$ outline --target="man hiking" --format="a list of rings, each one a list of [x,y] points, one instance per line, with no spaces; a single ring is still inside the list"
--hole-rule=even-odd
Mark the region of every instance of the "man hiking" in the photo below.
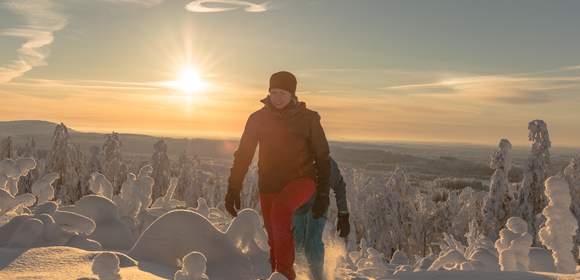
[[[313,197],[312,215],[319,219],[327,210],[329,202],[329,183],[330,169],[329,146],[317,112],[307,109],[305,102],[299,102],[295,94],[297,82],[294,75],[285,71],[273,73],[270,79],[269,95],[260,101],[264,104],[263,108],[251,114],[248,119],[237,150],[234,154],[234,159],[225,200],[225,207],[232,216],[236,216],[241,206],[240,194],[244,178],[255,153],[256,145],[260,145],[258,165],[260,204],[270,247],[270,259],[272,271],[278,271],[290,280],[296,279],[296,275],[293,267],[295,254],[292,226],[294,211],[303,205]]]
[[[322,239],[325,225],[327,220],[327,215],[326,211],[319,219],[313,218],[312,207],[314,203],[314,197],[304,205],[295,211],[293,232],[296,249],[296,254],[304,254],[313,280],[323,280],[324,254],[324,244]],[[337,163],[331,157],[331,164],[330,187],[334,190],[338,211],[338,215],[336,228],[340,237],[346,239],[350,231],[349,216],[346,193],[346,186]]]

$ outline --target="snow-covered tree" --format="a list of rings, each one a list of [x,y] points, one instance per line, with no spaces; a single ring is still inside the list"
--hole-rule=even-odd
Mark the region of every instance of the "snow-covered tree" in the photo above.
[[[370,193],[365,203],[367,209],[366,239],[376,248],[390,255],[399,249],[410,254],[414,254],[420,251],[417,241],[410,238],[413,234],[413,221],[416,211],[413,200],[416,198],[416,191],[408,182],[407,176],[405,172],[402,168],[397,167],[388,181],[385,188],[381,189],[374,193]]]
[[[103,170],[101,162],[99,157],[101,152],[101,148],[97,146],[91,146],[90,151],[89,149],[90,155],[87,168],[90,173],[97,172],[101,173]]]
[[[219,181],[220,179],[218,175],[212,172],[206,171],[207,170],[196,169],[194,172],[194,184],[201,186],[203,195],[207,200],[208,204],[214,206],[218,206],[222,203],[225,196],[225,186],[223,189],[219,189],[221,185]]]
[[[31,137],[25,144],[24,146],[17,149],[17,157],[24,157],[33,158],[37,160],[36,168],[33,169],[25,176],[20,177],[18,184],[19,188],[18,194],[29,193],[31,192],[31,188],[34,182],[39,179],[41,173],[40,172],[38,166],[42,164],[38,159],[35,139]]]
[[[184,208],[186,203],[180,200],[174,199],[175,190],[178,184],[178,178],[174,177],[170,179],[170,183],[168,188],[164,194],[164,195],[156,199],[151,206],[151,208],[159,208],[160,212],[165,211],[169,211],[176,208]]]
[[[459,208],[454,207],[454,212],[451,213],[451,228],[449,232],[456,236],[460,241],[465,242],[467,241],[465,237],[466,233],[470,230],[471,223],[477,227],[472,229],[479,233],[482,231],[481,228],[483,221],[481,209],[483,208],[484,199],[487,193],[475,190],[470,187],[466,187],[460,191],[457,197],[457,200]]]
[[[65,204],[69,204],[77,200],[81,197],[82,189],[81,191],[80,170],[82,163],[79,158],[79,154],[75,145],[71,144],[67,127],[62,123],[56,126],[52,139],[53,143],[47,161],[47,172],[56,172],[59,176],[55,184],[55,194],[56,198],[61,200]]]
[[[506,223],[506,228],[502,229],[499,234],[500,238],[495,242],[495,246],[499,254],[499,261],[502,271],[527,271],[529,268],[529,253],[532,242],[532,237],[528,232],[528,226],[525,221],[518,217],[510,217]]]
[[[42,204],[42,203],[50,201],[54,199],[55,191],[54,187],[52,185],[58,178],[60,175],[55,172],[51,172],[53,173],[48,173],[44,175],[34,182],[31,188],[31,193],[36,196],[37,200],[37,204]]]
[[[415,230],[413,233],[414,237],[413,237],[417,242],[417,246],[420,250],[418,253],[422,256],[427,256],[430,251],[430,246],[434,240],[433,228],[435,204],[431,198],[432,196],[431,191],[426,193],[419,193],[415,204],[417,210],[413,223]]]
[[[365,202],[368,198],[369,194],[373,195],[384,186],[385,182],[380,182],[386,180],[381,176],[368,176],[363,169],[357,168],[353,168],[351,177],[345,177],[345,183],[354,187],[349,188],[347,197],[349,205],[349,210],[353,223],[354,227],[352,231],[355,236],[354,244],[348,244],[350,245],[349,249],[353,250],[361,240],[365,238],[367,225],[370,218],[367,213],[370,209],[360,202]]]
[[[20,158],[15,160],[9,159],[0,160],[0,189],[6,190],[10,195],[15,196],[18,194],[18,182],[21,176],[26,176],[29,172],[29,171],[35,168],[36,164],[35,160],[32,158]]]
[[[202,196],[201,189],[200,185],[195,184],[194,179],[194,162],[188,156],[185,150],[180,156],[178,160],[178,175],[179,181],[174,195],[177,200],[185,201],[187,206],[197,207],[197,199]]]
[[[154,153],[152,159],[153,172],[152,176],[155,182],[152,193],[152,199],[154,200],[161,196],[165,194],[169,185],[170,179],[170,162],[169,158],[167,154],[167,145],[163,139],[159,139],[154,145]]]
[[[356,268],[358,272],[362,272],[363,276],[371,276],[367,274],[370,271],[372,271],[374,275],[378,275],[379,279],[383,279],[389,274],[390,276],[392,272],[390,271],[385,258],[384,254],[372,247],[366,248],[366,253],[364,257],[359,259],[356,263]]]
[[[108,179],[102,174],[97,172],[93,172],[89,180],[89,188],[92,192],[92,193],[103,196],[110,199],[113,199],[113,189],[112,185]]]
[[[77,168],[79,176],[81,193],[81,197],[90,193],[89,182],[90,176],[91,178],[91,174],[89,171],[88,160],[85,154],[82,152],[79,144],[75,144],[74,143],[77,156],[76,157],[76,161],[81,163]]]
[[[568,166],[564,170],[564,175],[567,182],[570,188],[571,200],[572,201],[570,209],[576,218],[579,225],[580,225],[580,155],[571,160]],[[573,254],[577,257],[579,253],[578,248],[580,245],[580,226],[576,233],[575,240],[575,245],[573,250]]]
[[[528,140],[532,141],[532,148],[526,164],[524,167],[523,181],[519,190],[518,199],[516,202],[517,214],[522,218],[528,222],[529,228],[535,241],[535,236],[540,223],[537,218],[538,215],[546,205],[546,198],[544,194],[544,183],[547,178],[547,173],[550,162],[550,150],[551,144],[546,122],[540,120],[535,120],[530,122],[528,126],[529,132]]]
[[[438,240],[444,237],[445,234],[456,234],[460,237],[464,235],[464,231],[460,231],[453,229],[458,227],[459,224],[465,224],[464,220],[468,219],[467,216],[462,216],[463,214],[467,215],[467,213],[461,213],[461,209],[462,207],[460,199],[461,190],[453,190],[439,189],[434,194],[433,198],[436,202],[434,207],[434,211],[432,219],[432,234],[434,240]]]
[[[558,273],[574,273],[576,270],[576,259],[572,254],[572,250],[574,245],[574,236],[578,228],[578,224],[576,218],[570,210],[571,198],[568,183],[564,178],[557,176],[552,176],[546,182],[545,193],[549,201],[549,203],[542,213],[546,219],[545,223],[538,233],[539,240],[551,251],[556,267]]]
[[[499,148],[494,154],[491,159],[490,167],[495,170],[491,178],[489,192],[486,197],[482,211],[483,218],[484,234],[493,240],[497,239],[500,228],[507,220],[510,215],[510,209],[512,201],[509,191],[509,185],[508,174],[511,168],[511,152],[512,144],[506,139],[502,139],[499,144]]]
[[[0,143],[0,160],[5,159],[10,159],[15,157],[14,148],[13,142],[11,137],[9,135],[7,138],[3,139]]]
[[[122,144],[118,133],[113,132],[110,134],[106,135],[106,139],[103,145],[102,149],[104,156],[102,167],[102,172],[113,185],[115,193],[119,193],[121,187],[125,179],[126,173],[126,168],[122,161],[121,148]]]
[[[30,137],[26,143],[25,142],[24,146],[18,147],[16,153],[18,157],[31,157],[36,158],[38,157],[37,152],[36,142],[34,138]]]
[[[420,206],[414,222],[415,226],[420,231],[423,236],[424,251],[423,256],[427,253],[426,249],[434,241],[444,238],[445,234],[450,234],[462,242],[467,242],[465,236],[468,231],[472,230],[479,234],[481,231],[482,218],[481,214],[485,193],[481,191],[477,191],[469,187],[459,190],[435,189],[428,189],[425,198],[420,198]],[[422,193],[419,197],[423,197]]]
[[[139,214],[146,213],[146,209],[150,206],[152,201],[151,197],[152,189],[154,182],[153,178],[151,177],[152,169],[151,165],[147,165],[140,168],[137,176],[133,173],[128,173],[126,181],[123,184],[119,194],[113,196],[113,200],[118,207],[118,212],[121,217],[132,222],[135,227],[139,226],[145,221],[137,221]],[[137,237],[140,232],[140,229],[136,229]]]

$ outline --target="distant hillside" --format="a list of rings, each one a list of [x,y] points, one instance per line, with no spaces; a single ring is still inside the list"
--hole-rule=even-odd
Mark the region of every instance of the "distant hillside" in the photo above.
[[[57,124],[52,122],[31,120],[26,120],[22,121],[0,121],[0,139],[11,136],[16,146],[23,145],[30,137],[34,138],[39,149],[49,149],[52,139],[53,132]],[[203,157],[229,158],[233,152],[231,150],[236,148],[238,143],[220,140],[173,138],[164,137],[168,145],[168,150],[170,157],[177,158],[183,151]],[[153,144],[160,138],[147,135],[119,133],[122,143],[122,152],[130,156],[149,158],[153,151]],[[71,143],[78,144],[83,152],[88,153],[91,146],[102,146],[107,135],[103,133],[85,132],[80,132],[68,127],[71,138]]]
[[[0,137],[13,136],[18,137],[22,136],[37,135],[52,135],[54,129],[57,124],[52,122],[37,120],[20,120],[16,121],[0,121]]]
[[[343,142],[330,142],[332,156],[340,163],[382,173],[392,171],[398,165],[404,167],[410,172],[424,175],[429,178],[446,176],[487,179],[491,173],[489,166],[489,156],[495,151],[496,147],[492,146],[424,144],[393,143],[389,144],[374,144]],[[238,145],[237,141],[201,139],[171,138],[165,137],[170,158],[174,161],[184,150],[190,155],[219,160],[231,161],[234,152]],[[48,150],[51,144],[51,139],[56,123],[41,121],[28,120],[24,121],[0,121],[0,139],[11,136],[16,146],[22,146],[30,137],[34,137],[38,148]],[[160,138],[146,135],[120,133],[123,153],[126,157],[145,161],[150,159],[153,152],[153,144]],[[79,146],[83,152],[88,153],[90,147],[95,146],[101,147],[104,143],[106,134],[89,132],[80,132],[70,128],[71,142]],[[569,149],[559,149],[555,146],[552,150],[553,173],[561,170],[569,161],[577,151]],[[521,148],[513,150],[513,154],[515,166],[514,171],[518,170],[525,162],[529,153],[528,149]]]

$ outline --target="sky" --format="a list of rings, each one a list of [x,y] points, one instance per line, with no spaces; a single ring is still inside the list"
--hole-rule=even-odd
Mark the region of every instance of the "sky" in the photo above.
[[[249,114],[261,108],[259,100],[267,95],[269,75],[284,69],[295,74],[298,80],[297,97],[320,114],[328,139],[338,141],[385,141],[454,142],[495,145],[504,137],[516,145],[529,145],[527,127],[529,121],[540,118],[547,122],[553,146],[580,146],[580,0],[429,0],[272,0],[268,2],[226,0],[0,0],[0,120],[38,119],[64,123],[76,130],[102,132],[116,131],[178,137],[239,138]]]

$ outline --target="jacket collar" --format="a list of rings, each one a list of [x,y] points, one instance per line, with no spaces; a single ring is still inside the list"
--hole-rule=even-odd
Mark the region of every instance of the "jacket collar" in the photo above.
[[[265,108],[279,117],[284,118],[289,118],[294,116],[305,111],[306,107],[306,106],[305,102],[299,101],[296,99],[289,104],[283,109],[277,109],[271,102],[268,96],[266,96],[266,97],[260,100],[264,105]]]

